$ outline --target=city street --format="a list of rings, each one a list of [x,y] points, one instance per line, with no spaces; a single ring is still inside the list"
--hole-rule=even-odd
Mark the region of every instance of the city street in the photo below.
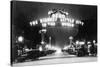
[[[31,66],[38,65],[42,65],[55,64],[60,64],[73,63],[87,62],[92,62],[97,61],[97,57],[77,57],[74,55],[69,55],[66,53],[60,53],[56,54],[56,53],[48,56],[42,57],[40,57],[39,60],[32,61],[28,61],[20,63],[17,63],[13,64],[13,67],[17,67],[20,66],[18,67],[22,66],[20,67],[27,66]]]

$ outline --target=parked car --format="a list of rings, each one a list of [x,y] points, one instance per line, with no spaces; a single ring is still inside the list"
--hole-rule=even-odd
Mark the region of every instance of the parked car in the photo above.
[[[24,62],[24,61],[29,59],[34,60],[39,58],[41,54],[42,53],[38,50],[31,50],[33,51],[29,51],[23,54],[17,58],[18,62]]]

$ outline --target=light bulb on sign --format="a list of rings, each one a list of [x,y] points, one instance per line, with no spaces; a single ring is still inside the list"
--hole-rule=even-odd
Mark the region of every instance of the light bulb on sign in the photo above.
[[[48,25],[46,23],[42,23],[42,26],[45,27]]]
[[[32,22],[30,22],[31,27],[32,26]]]

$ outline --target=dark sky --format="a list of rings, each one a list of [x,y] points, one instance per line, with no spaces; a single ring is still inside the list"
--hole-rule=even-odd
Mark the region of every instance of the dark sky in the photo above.
[[[84,37],[88,38],[92,39],[90,38],[95,38],[96,40],[97,36],[97,6],[82,5],[66,4],[49,3],[33,2],[17,1],[12,1],[14,2],[11,2],[11,12],[12,10],[11,15],[12,13],[11,17],[12,25],[13,30],[12,31],[14,35],[14,36],[19,35],[21,35],[24,31],[24,34],[26,38],[26,39],[31,40],[32,38],[35,39],[32,35],[34,34],[35,36],[40,28],[41,27],[36,27],[32,28],[37,30],[36,31],[32,30],[32,29],[29,24],[29,22],[37,19],[43,18],[48,16],[47,14],[48,10],[55,8],[56,9],[65,9],[63,10],[68,11],[69,15],[69,17],[76,19],[82,20],[84,22],[84,26],[82,28],[80,25],[79,30],[78,36],[75,37],[81,38],[81,36]],[[36,36],[39,38],[41,38],[38,35]]]
[[[74,18],[80,19],[84,20],[83,19],[97,18],[96,17],[97,10],[96,12],[97,7],[95,6],[80,5],[65,4],[50,3],[46,3],[36,2],[21,2],[17,1],[19,2],[13,2],[13,4],[15,15],[19,16],[20,14],[24,14],[25,16],[25,18],[26,16],[28,20],[33,20],[33,16],[35,20],[36,19],[45,17],[49,16],[47,14],[48,10],[53,9],[51,8],[59,9],[64,9],[65,10],[70,14],[68,15]]]

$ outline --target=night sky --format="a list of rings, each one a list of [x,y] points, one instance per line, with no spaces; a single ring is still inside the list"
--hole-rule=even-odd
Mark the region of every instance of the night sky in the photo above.
[[[41,28],[41,26],[30,27],[29,22],[37,19],[48,17],[48,13],[47,15],[48,10],[55,9],[65,9],[63,10],[68,11],[69,15],[69,17],[76,19],[78,19],[84,22],[84,26],[79,26],[79,31],[76,37],[76,39],[81,38],[85,38],[89,40],[93,39],[97,39],[97,6],[83,5],[66,4],[50,3],[33,2],[18,1],[12,1],[11,4],[11,23],[12,29],[11,27],[12,31],[12,39],[14,40],[16,36],[22,35],[24,36],[26,40],[32,41],[34,40],[37,44],[40,40],[41,42],[41,37],[39,33],[38,35],[38,32]]]

